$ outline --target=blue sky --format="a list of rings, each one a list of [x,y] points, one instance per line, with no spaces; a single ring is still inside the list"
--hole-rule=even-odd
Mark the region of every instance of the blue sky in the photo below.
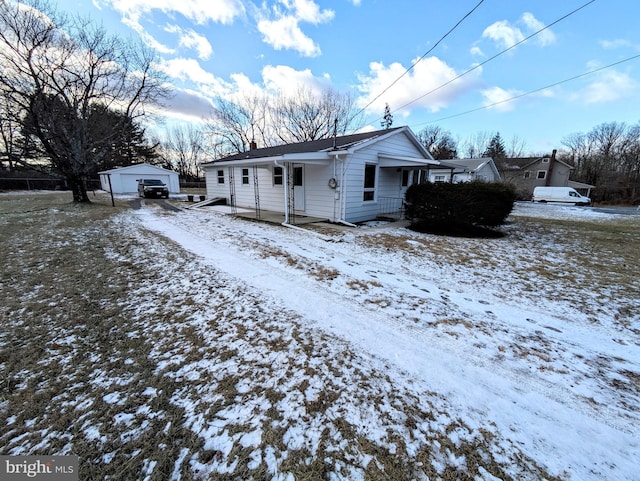
[[[315,89],[329,87],[356,96],[361,107],[366,106],[422,56],[434,49],[366,109],[368,125],[378,129],[386,102],[393,112],[393,126],[409,125],[415,133],[432,124],[448,130],[460,141],[483,132],[499,132],[507,143],[516,137],[525,144],[526,153],[540,153],[561,147],[561,140],[571,133],[586,132],[602,122],[620,121],[635,125],[640,119],[640,58],[636,58],[562,84],[491,107],[486,106],[640,55],[640,1],[628,0],[486,0],[435,48],[438,40],[478,4],[480,0],[261,0],[59,0],[58,8],[91,17],[103,23],[110,31],[142,41],[155,48],[174,89],[169,115],[179,119],[197,121],[210,114],[212,97],[219,96],[231,98],[238,93],[292,91],[301,83]],[[585,7],[513,49],[488,62],[496,54],[587,3]],[[459,79],[440,87],[463,73]]]

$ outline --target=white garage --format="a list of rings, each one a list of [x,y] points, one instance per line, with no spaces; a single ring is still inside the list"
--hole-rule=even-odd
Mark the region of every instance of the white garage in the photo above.
[[[180,189],[178,173],[148,164],[145,163],[99,172],[101,184],[101,188],[106,191],[119,194],[124,193],[137,193],[137,183],[138,179],[153,179],[160,180],[168,186],[170,194],[180,193]]]

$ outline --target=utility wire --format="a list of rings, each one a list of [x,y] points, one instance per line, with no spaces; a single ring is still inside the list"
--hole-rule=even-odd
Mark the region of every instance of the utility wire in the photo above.
[[[414,99],[398,108],[393,110],[392,113],[395,113],[404,108],[441,89],[464,76],[473,71],[481,67],[491,61],[513,49],[523,43],[551,27],[571,16],[596,1],[597,0],[591,0],[563,16],[516,43],[493,56],[481,63],[464,72],[434,89]]]
[[[421,61],[428,55],[448,36],[465,20],[484,2],[484,0],[480,0],[480,2],[462,18],[445,34],[424,54],[418,59],[399,76],[388,86],[366,105],[356,113],[353,117],[357,116],[364,111],[392,87],[402,78],[407,74]]]
[[[442,121],[457,117],[489,108],[527,96],[541,91],[547,89],[569,82],[598,72],[618,65],[626,62],[640,58],[640,54],[633,56],[587,72],[541,87],[494,103],[442,118],[413,125],[423,125]]]

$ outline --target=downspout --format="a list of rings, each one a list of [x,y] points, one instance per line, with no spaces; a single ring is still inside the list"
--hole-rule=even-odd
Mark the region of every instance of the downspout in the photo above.
[[[288,209],[289,203],[289,179],[288,172],[287,163],[284,163],[284,165],[280,165],[277,160],[274,160],[274,165],[283,169],[284,187],[284,214],[285,218],[284,223],[285,225],[289,225],[289,213]]]

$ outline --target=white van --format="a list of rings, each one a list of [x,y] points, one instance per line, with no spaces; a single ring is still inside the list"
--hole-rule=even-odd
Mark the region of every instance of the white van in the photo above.
[[[591,204],[591,199],[581,195],[574,189],[569,187],[544,187],[535,187],[533,194],[532,201],[544,203],[549,202],[555,202],[570,203],[583,206]]]

